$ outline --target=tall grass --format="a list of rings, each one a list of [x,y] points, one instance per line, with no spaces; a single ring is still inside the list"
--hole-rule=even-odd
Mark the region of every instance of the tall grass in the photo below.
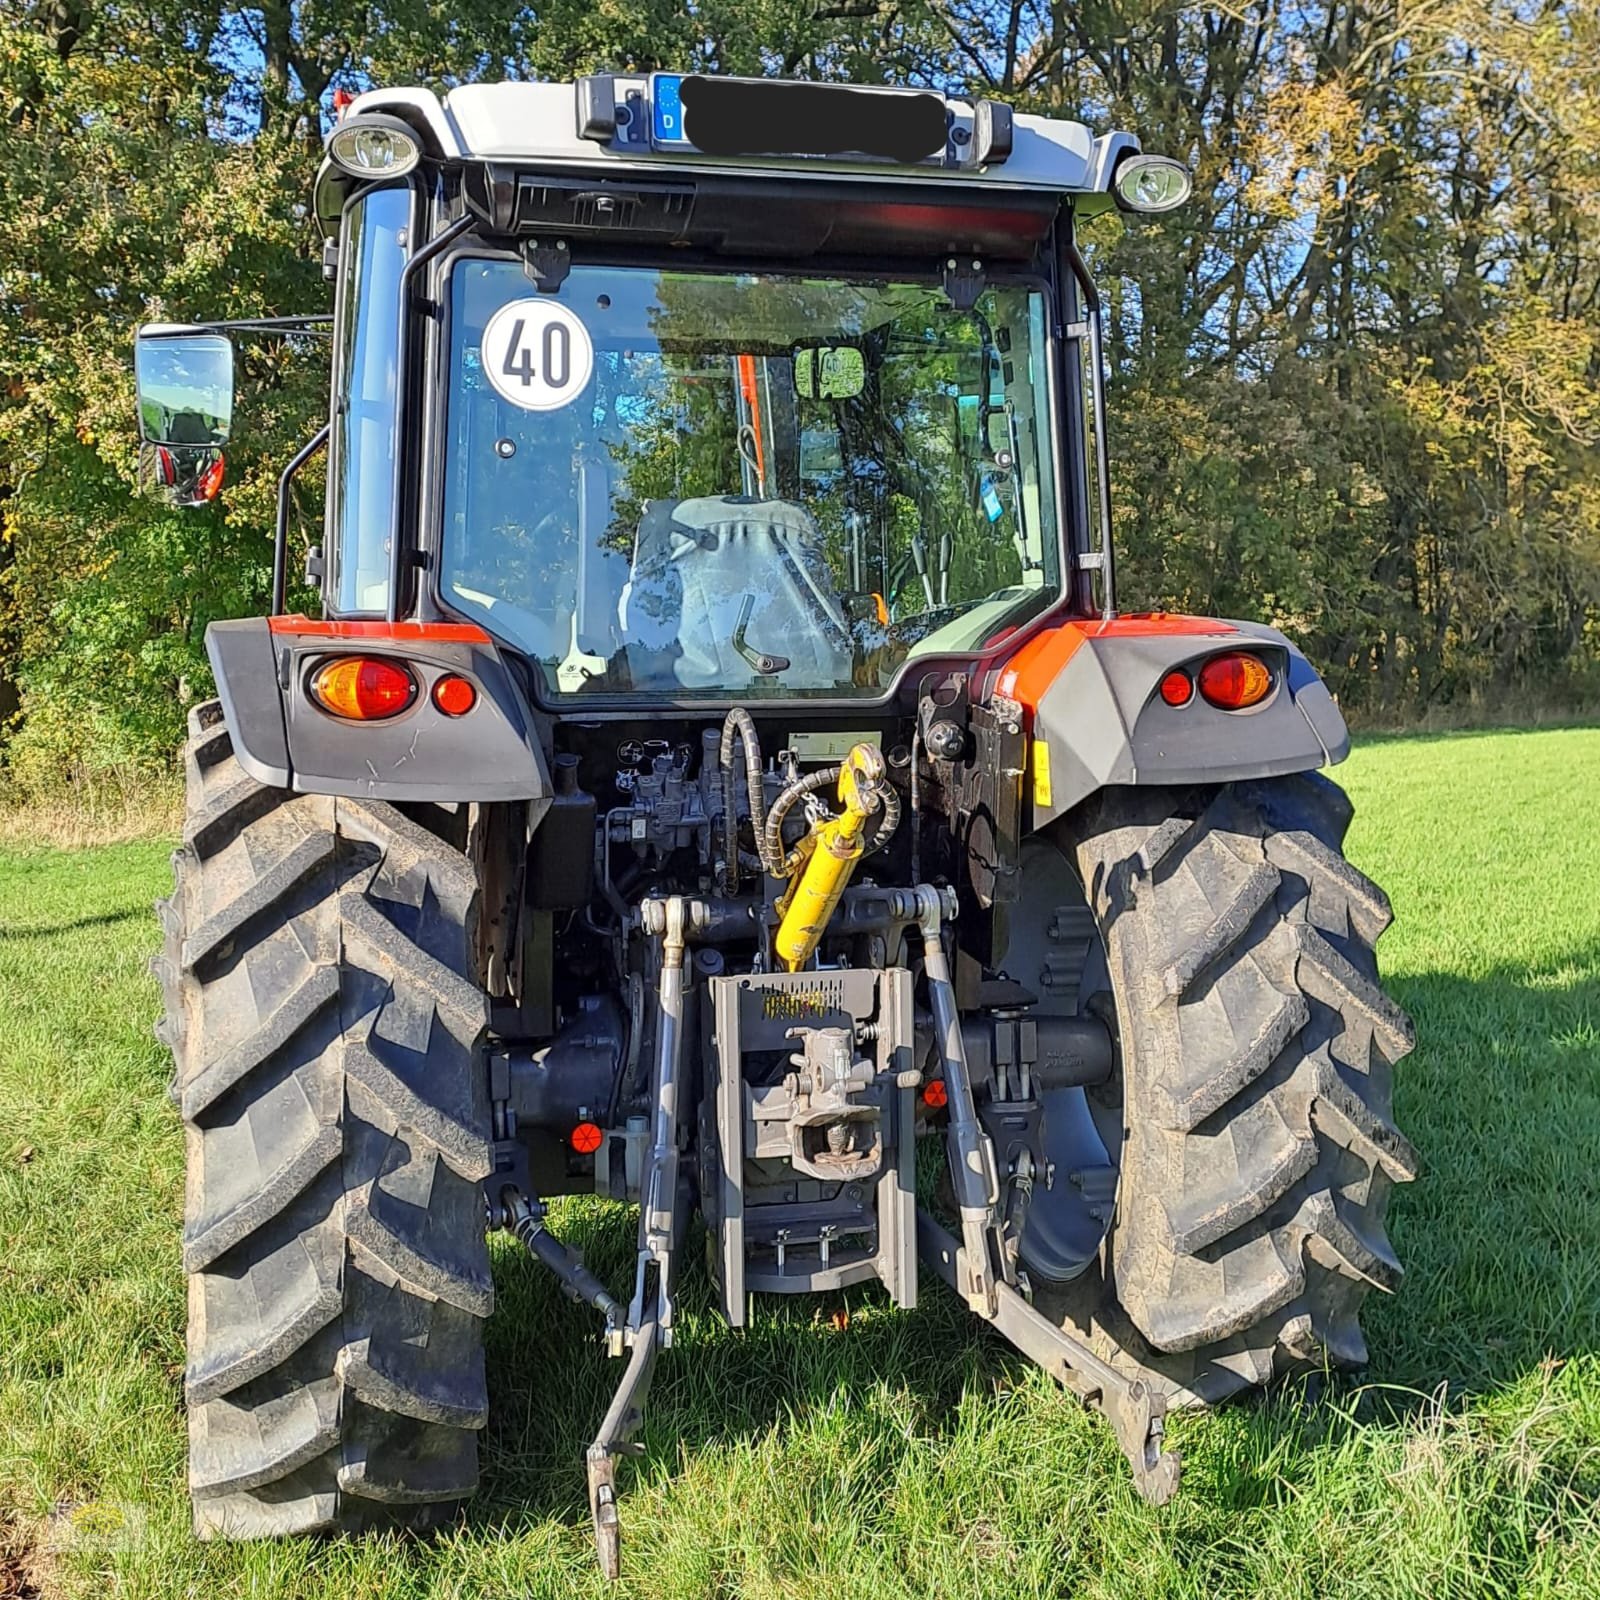
[[[81,767],[41,790],[0,781],[0,848],[21,849],[36,846],[71,849],[174,836],[181,826],[183,800],[181,779],[153,772],[145,765]]]

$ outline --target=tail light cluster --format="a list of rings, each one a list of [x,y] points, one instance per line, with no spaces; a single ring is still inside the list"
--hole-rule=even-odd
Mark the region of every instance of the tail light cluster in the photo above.
[[[1248,652],[1231,651],[1211,656],[1193,673],[1190,668],[1176,668],[1166,674],[1159,686],[1160,696],[1166,704],[1175,708],[1186,706],[1194,697],[1196,690],[1207,703],[1221,710],[1241,710],[1262,702],[1273,686],[1272,671],[1259,656]]]
[[[386,657],[345,656],[325,661],[315,669],[308,683],[309,696],[319,707],[333,716],[352,721],[381,721],[398,715],[413,706],[421,691],[417,677],[409,664]],[[448,672],[435,680],[430,693],[434,705],[445,715],[455,717],[468,713],[477,701],[477,690],[468,678]]]

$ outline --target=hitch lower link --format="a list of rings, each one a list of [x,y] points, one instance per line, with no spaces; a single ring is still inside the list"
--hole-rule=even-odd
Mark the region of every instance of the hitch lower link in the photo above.
[[[605,1577],[615,1580],[620,1575],[620,1529],[616,1491],[616,1456],[643,1452],[633,1438],[640,1428],[656,1357],[672,1340],[673,1249],[680,1230],[678,1191],[678,1138],[688,901],[676,897],[645,902],[642,912],[644,931],[660,941],[659,1025],[652,1077],[651,1138],[641,1177],[641,1206],[636,1284],[632,1300],[625,1309],[575,1253],[544,1228],[544,1206],[508,1185],[488,1208],[488,1227],[508,1231],[557,1277],[571,1297],[600,1311],[605,1319],[604,1343],[611,1356],[629,1355],[624,1374],[596,1436],[585,1452],[588,1492],[598,1559]]]
[[[620,1527],[616,1491],[616,1456],[643,1453],[636,1441],[657,1355],[673,1341],[674,1246],[679,1235],[679,1104],[682,1073],[685,966],[690,903],[682,897],[646,900],[640,908],[643,931],[659,942],[658,1023],[651,1095],[651,1135],[641,1174],[639,1240],[635,1287],[620,1340],[630,1351],[627,1368],[585,1459],[597,1557],[604,1576],[613,1581],[620,1576]]]
[[[1000,1213],[1000,1191],[992,1142],[978,1117],[950,971],[943,944],[942,923],[955,912],[953,892],[920,885],[915,891],[927,982],[948,1099],[947,1157],[963,1234],[959,1243],[922,1207],[917,1214],[918,1254],[981,1317],[1058,1382],[1104,1412],[1132,1469],[1139,1493],[1153,1504],[1165,1504],[1176,1490],[1182,1470],[1179,1454],[1162,1449],[1166,1401],[1141,1380],[1121,1373],[1033,1308],[1024,1292]]]

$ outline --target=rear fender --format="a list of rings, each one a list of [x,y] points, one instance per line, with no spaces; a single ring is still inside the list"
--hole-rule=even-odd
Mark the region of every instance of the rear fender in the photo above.
[[[1337,763],[1349,753],[1348,732],[1332,697],[1306,658],[1282,633],[1260,624],[1160,614],[1090,622],[1070,621],[1033,638],[999,672],[995,690],[1023,705],[1033,739],[1030,760],[1033,827],[1044,826],[1104,786],[1205,784],[1299,772]],[[1212,655],[1244,647],[1261,657],[1273,671],[1273,687],[1259,705],[1231,713],[1211,706],[1197,692],[1184,707],[1170,707],[1158,693],[1162,679],[1177,666],[1195,672]]]
[[[414,802],[486,802],[548,799],[554,791],[527,698],[487,633],[473,625],[364,622],[321,622],[289,615],[213,623],[205,639],[236,756],[247,773],[262,783],[302,792]],[[420,692],[408,710],[383,721],[364,723],[335,718],[313,703],[306,683],[321,661],[352,653],[404,659],[418,680]],[[446,672],[469,678],[479,692],[473,708],[460,717],[448,717],[433,704],[431,686]]]

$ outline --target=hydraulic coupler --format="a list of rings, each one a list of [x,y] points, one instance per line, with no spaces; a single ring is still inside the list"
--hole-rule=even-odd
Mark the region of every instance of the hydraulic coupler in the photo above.
[[[817,824],[804,844],[803,863],[778,906],[781,918],[774,948],[787,971],[798,971],[813,955],[865,850],[866,824],[885,806],[886,766],[877,747],[859,743],[852,748],[839,773],[837,794],[844,809],[842,814]]]

